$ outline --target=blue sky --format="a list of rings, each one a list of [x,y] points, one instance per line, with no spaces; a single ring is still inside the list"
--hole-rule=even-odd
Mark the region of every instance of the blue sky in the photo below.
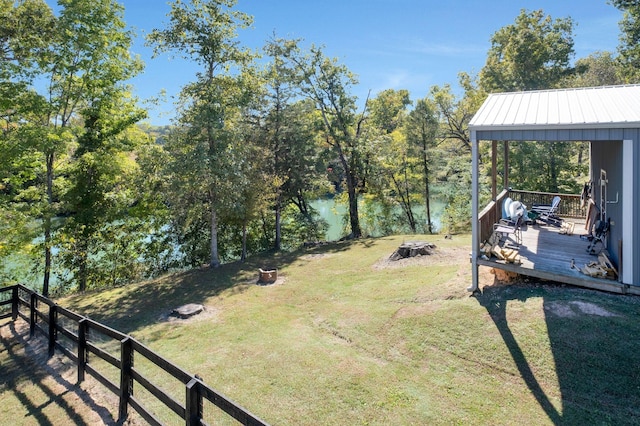
[[[370,89],[373,96],[384,89],[408,89],[413,100],[425,97],[432,86],[450,84],[457,88],[457,74],[462,71],[475,75],[484,65],[492,34],[504,26],[512,24],[522,9],[531,10],[542,9],[554,18],[570,17],[575,21],[574,36],[576,59],[600,50],[615,51],[618,43],[620,12],[604,0],[378,0],[238,0],[236,8],[254,17],[254,28],[241,31],[238,39],[248,48],[259,49],[274,32],[280,37],[304,39],[304,45],[323,45],[328,56],[335,57],[357,75],[360,83],[353,92],[362,101]],[[166,101],[150,109],[150,123],[159,125],[168,124],[173,117],[173,100],[182,86],[193,79],[195,71],[193,64],[165,55],[152,59],[150,49],[145,47],[142,37],[155,28],[162,28],[167,22],[168,3],[163,0],[119,0],[125,6],[125,20],[139,36],[133,48],[146,63],[145,72],[132,81],[135,94],[142,99],[158,96],[162,89],[166,91]],[[56,0],[47,0],[52,7]]]

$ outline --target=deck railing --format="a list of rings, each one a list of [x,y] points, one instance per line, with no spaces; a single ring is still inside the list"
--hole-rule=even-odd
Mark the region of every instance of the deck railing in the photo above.
[[[244,425],[267,425],[262,420],[208,386],[199,378],[186,372],[148,348],[130,336],[59,306],[49,299],[21,285],[0,288],[0,319],[10,318],[14,321],[21,318],[29,323],[31,336],[37,333],[44,335],[48,340],[49,357],[57,350],[77,364],[77,383],[84,381],[86,372],[119,397],[118,422],[125,422],[130,406],[149,424],[162,426],[163,422],[158,416],[158,411],[176,415],[188,425],[205,425],[205,407],[216,407],[219,411],[207,414],[207,419],[223,413]],[[172,382],[172,392],[167,391],[167,378],[162,383],[154,382],[155,376],[150,371],[159,371]],[[138,396],[138,389],[144,392],[144,396]]]
[[[530,210],[535,204],[550,205],[555,196],[561,196],[561,201],[558,207],[558,215],[562,217],[575,218],[584,218],[586,214],[586,208],[581,205],[581,197],[577,194],[563,194],[540,192],[517,190],[510,189],[504,190],[497,196],[496,200],[490,202],[480,213],[478,218],[479,222],[479,243],[488,240],[493,230],[493,225],[498,222],[501,217],[502,207],[503,201],[508,197],[516,201],[521,201]]]
[[[560,204],[558,206],[558,215],[562,217],[573,218],[584,218],[586,215],[586,204],[581,207],[581,196],[578,194],[563,194],[517,190],[509,189],[509,197],[517,201],[521,201],[530,210],[532,206],[536,204],[545,205],[550,205],[555,196],[560,196],[561,200]]]

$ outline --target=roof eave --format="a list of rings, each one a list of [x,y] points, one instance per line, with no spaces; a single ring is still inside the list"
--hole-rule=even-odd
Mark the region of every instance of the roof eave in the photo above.
[[[584,123],[580,124],[576,123],[566,124],[525,124],[503,125],[469,125],[469,130],[478,132],[479,131],[533,131],[556,130],[583,130],[606,129],[619,129],[640,128],[640,122],[623,122],[619,123]]]

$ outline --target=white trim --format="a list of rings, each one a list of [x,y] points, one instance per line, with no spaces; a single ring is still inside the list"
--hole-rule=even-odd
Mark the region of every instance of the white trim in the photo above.
[[[617,123],[582,123],[560,124],[508,124],[510,125],[498,124],[469,125],[469,128],[479,132],[502,131],[533,131],[556,130],[580,130],[609,129],[613,130],[618,129],[640,128],[640,122],[621,122]]]
[[[634,171],[633,167],[634,161],[634,145],[632,140],[624,140],[623,145],[622,174],[623,178],[622,199],[622,233],[623,237],[622,250],[622,280],[623,284],[633,284],[634,269],[639,266],[634,264],[634,260],[633,255],[634,251],[633,228],[635,222],[633,213],[635,193]]]
[[[478,262],[479,246],[478,242],[479,236],[479,224],[478,220],[479,210],[479,170],[479,155],[478,142],[476,139],[476,132],[472,129],[470,133],[472,149],[472,198],[472,240],[471,244],[472,248],[471,254],[472,274],[472,286],[466,289],[473,292],[477,290],[479,285],[479,275]]]

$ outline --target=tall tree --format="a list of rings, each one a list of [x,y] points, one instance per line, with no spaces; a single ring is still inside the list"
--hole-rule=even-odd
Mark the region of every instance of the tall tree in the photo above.
[[[497,91],[503,92],[545,89],[554,87],[573,70],[569,64],[573,55],[573,22],[571,18],[553,19],[541,10],[528,12],[523,9],[514,24],[503,27],[491,36],[491,47],[488,53],[486,63],[479,74],[481,87],[488,93]]]
[[[571,60],[574,54],[573,43],[573,21],[569,18],[554,19],[540,10],[528,12],[523,9],[513,24],[505,26],[493,34],[486,63],[479,75],[480,88],[488,93],[498,91],[502,92],[549,89],[562,86],[574,76],[576,70],[571,65]],[[577,145],[558,142],[550,142],[543,144],[535,144],[531,142],[522,142],[510,147],[510,159],[517,168],[511,176],[510,182],[514,185],[524,185],[528,190],[556,192],[564,186],[561,178],[560,165],[574,156]],[[533,151],[536,158],[545,158],[545,168],[533,167],[528,157]]]
[[[17,2],[12,0],[0,0],[0,122],[2,129],[0,136],[0,148],[4,154],[0,163],[0,213],[9,232],[2,232],[0,246],[16,249],[30,238],[31,232],[27,232],[30,217],[42,217],[43,209],[43,192],[38,190],[42,170],[38,146],[48,137],[41,127],[42,115],[46,116],[47,106],[46,99],[31,88],[32,81],[42,70],[50,43],[55,33],[55,19],[51,10],[43,0],[26,0]]]
[[[247,49],[240,48],[236,39],[238,29],[247,28],[252,22],[252,17],[233,9],[237,0],[193,0],[187,4],[177,0],[171,3],[168,26],[164,29],[155,29],[149,35],[148,40],[154,47],[156,54],[167,51],[174,52],[201,66],[195,81],[186,85],[180,92],[184,107],[178,120],[188,137],[179,137],[172,146],[183,155],[196,151],[203,155],[189,158],[194,162],[189,163],[193,168],[180,171],[175,167],[174,172],[199,176],[198,183],[192,179],[178,180],[191,188],[183,188],[183,193],[192,193],[194,185],[203,186],[209,218],[210,240],[209,265],[217,268],[220,264],[218,249],[218,228],[219,212],[224,206],[224,198],[229,195],[224,193],[227,174],[232,172],[233,167],[225,153],[232,140],[229,124],[239,108],[248,102],[250,80],[241,71],[251,60],[253,56]]]
[[[437,145],[437,140],[439,129],[439,119],[435,103],[431,99],[425,98],[418,101],[414,109],[410,112],[405,124],[404,129],[405,136],[409,144],[413,146],[417,150],[422,168],[424,195],[426,215],[426,221],[429,233],[433,233],[433,229],[431,217],[430,192],[430,186],[433,175],[432,166],[434,163],[434,152]]]
[[[349,89],[357,83],[357,79],[344,65],[340,65],[336,59],[327,58],[320,47],[312,46],[307,54],[303,53],[299,47],[297,40],[273,40],[270,48],[288,61],[290,67],[296,74],[303,94],[314,102],[322,118],[325,142],[336,154],[343,170],[348,195],[350,232],[350,238],[360,238],[362,234],[358,210],[358,188],[361,183],[360,176],[362,161],[362,132],[366,114],[366,101],[363,113],[357,114],[356,98],[349,93]]]
[[[266,93],[263,101],[262,140],[271,157],[269,173],[274,177],[276,194],[274,202],[275,224],[274,248],[279,251],[282,246],[282,215],[288,204],[294,203],[302,215],[311,220],[307,196],[315,185],[317,173],[315,169],[318,155],[318,149],[315,142],[317,117],[315,115],[315,103],[309,100],[300,100],[296,76],[291,69],[287,67],[286,59],[275,45],[267,44],[265,51],[272,59],[266,70]]]
[[[147,114],[138,108],[119,90],[113,88],[81,112],[84,123],[84,130],[77,140],[77,147],[74,153],[74,163],[70,174],[71,186],[65,197],[71,216],[62,229],[75,244],[67,245],[68,256],[71,260],[67,265],[72,272],[81,292],[88,288],[88,262],[90,255],[99,256],[100,252],[92,251],[90,247],[100,247],[100,244],[92,244],[99,236],[104,227],[115,221],[126,221],[128,217],[128,206],[134,204],[135,198],[126,185],[132,161],[129,156],[138,141],[132,138],[126,137],[125,131]],[[104,254],[105,250],[98,250]]]
[[[618,61],[611,52],[603,51],[593,53],[586,57],[576,60],[575,65],[575,74],[571,76],[562,85],[568,87],[590,87],[622,84],[624,83]]]
[[[456,96],[449,85],[441,87],[437,86],[431,87],[430,96],[437,108],[437,112],[441,122],[438,138],[439,148],[444,165],[440,174],[440,179],[447,182],[446,205],[442,220],[443,228],[450,232],[455,232],[468,229],[470,224],[468,220],[471,207],[471,199],[469,191],[471,176],[469,164],[471,163],[471,140],[468,126],[471,119],[486,97],[484,90],[476,84],[475,79],[465,73],[461,73],[459,77],[460,83],[464,90],[464,94],[461,98]]]
[[[58,200],[54,195],[54,185],[56,156],[64,147],[65,137],[59,135],[69,135],[66,129],[76,125],[86,128],[84,144],[81,139],[80,150],[92,150],[90,144],[99,142],[102,137],[89,136],[107,128],[106,135],[115,135],[114,130],[121,126],[109,127],[106,123],[109,119],[104,111],[96,114],[101,105],[107,104],[111,107],[127,97],[123,84],[142,70],[142,62],[130,53],[132,34],[127,29],[123,18],[124,8],[114,0],[60,0],[61,11],[57,21],[56,33],[44,69],[48,84],[49,113],[44,122],[52,136],[42,149],[45,156],[46,170],[46,189],[48,204],[53,207]],[[47,294],[51,264],[51,219],[55,211],[50,208],[44,216],[45,272],[43,293]]]
[[[636,83],[640,82],[640,3],[635,0],[611,0],[610,3],[623,12],[623,17],[619,24],[621,31],[618,49],[619,54],[618,59],[621,65],[622,73],[627,83]]]
[[[374,98],[369,101],[369,115],[363,134],[364,143],[362,151],[363,163],[362,171],[363,182],[367,195],[366,199],[374,199],[374,205],[368,212],[368,225],[389,232],[399,231],[405,227],[397,224],[407,224],[410,232],[417,233],[418,217],[415,208],[418,203],[419,191],[416,191],[419,177],[416,165],[418,160],[401,129],[407,117],[407,108],[411,104],[408,91],[387,89],[381,92]],[[397,218],[393,213],[399,206],[403,214]],[[365,203],[365,208],[370,203]]]

